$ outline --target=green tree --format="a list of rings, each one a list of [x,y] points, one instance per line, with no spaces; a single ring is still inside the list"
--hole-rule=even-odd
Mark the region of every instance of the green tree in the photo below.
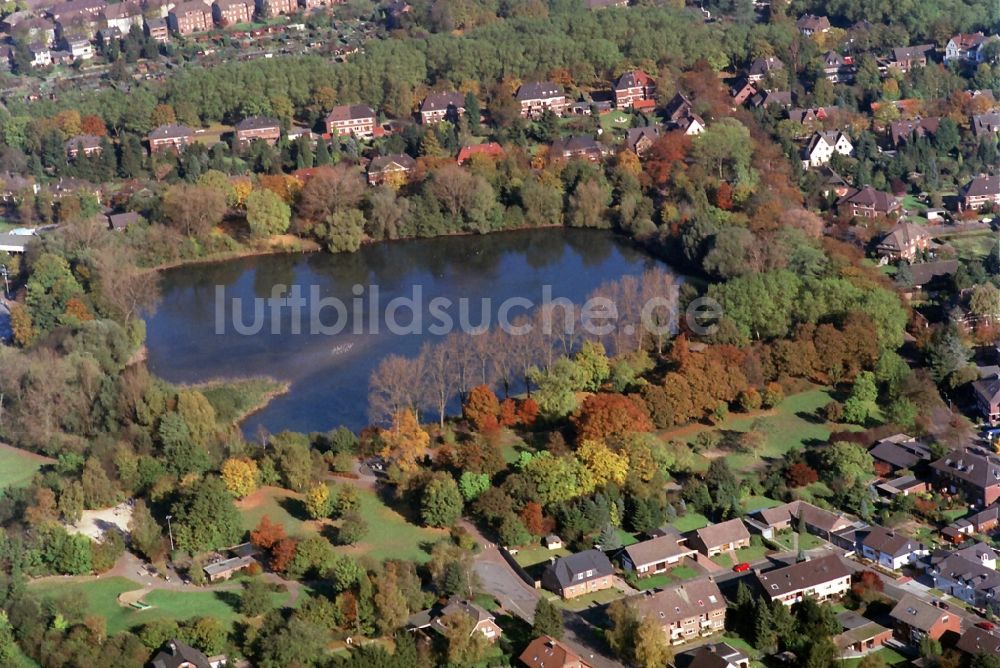
[[[539,598],[534,611],[534,620],[532,628],[532,636],[537,637],[546,635],[558,639],[562,639],[564,631],[562,611],[544,596]]]
[[[176,546],[180,549],[196,552],[202,552],[237,544],[243,535],[242,519],[222,481],[218,477],[210,476],[182,490],[170,509],[173,515],[172,525]]]
[[[464,471],[459,480],[459,488],[462,495],[466,502],[471,502],[477,499],[483,493],[491,487],[492,483],[489,475],[485,473],[475,473],[471,471]]]
[[[435,473],[424,488],[421,499],[421,517],[425,524],[429,526],[443,527],[452,526],[461,515],[463,507],[463,498],[453,477],[445,473]]]
[[[239,612],[248,617],[256,617],[264,614],[271,610],[273,606],[271,596],[270,587],[267,582],[257,576],[249,580],[245,585],[240,597],[239,608]]]
[[[246,199],[247,221],[252,233],[261,237],[287,233],[291,218],[291,208],[276,193],[267,189],[259,189],[252,192]]]
[[[135,501],[128,528],[133,546],[145,557],[151,561],[155,561],[163,555],[163,533],[161,527],[152,516],[144,500],[140,498]]]
[[[878,394],[874,373],[867,371],[862,371],[856,378],[850,395],[844,404],[844,420],[851,423],[863,425],[878,412],[877,400]]]

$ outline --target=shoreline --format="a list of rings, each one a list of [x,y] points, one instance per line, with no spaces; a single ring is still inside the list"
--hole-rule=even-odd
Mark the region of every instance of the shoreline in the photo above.
[[[241,423],[254,414],[264,409],[276,398],[289,393],[292,383],[288,381],[282,381],[268,375],[258,375],[249,377],[229,378],[215,378],[193,383],[171,383],[174,387],[186,389],[202,390],[222,386],[235,386],[241,383],[266,382],[275,386],[271,389],[260,394],[256,401],[249,405],[234,418],[228,426],[232,429],[241,430]]]

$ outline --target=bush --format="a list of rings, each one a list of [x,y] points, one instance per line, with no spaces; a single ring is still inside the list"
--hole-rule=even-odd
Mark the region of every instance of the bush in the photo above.
[[[823,415],[827,421],[834,422],[840,422],[843,418],[843,412],[844,414],[843,405],[839,402],[834,400],[826,404],[822,409]]]

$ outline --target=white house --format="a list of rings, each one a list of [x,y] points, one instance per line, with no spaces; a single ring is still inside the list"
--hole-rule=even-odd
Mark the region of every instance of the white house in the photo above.
[[[874,562],[883,567],[895,571],[900,570],[903,566],[915,564],[920,558],[928,555],[929,551],[926,546],[910,536],[879,526],[873,526],[865,531],[859,531],[856,548],[856,552],[865,559]]]
[[[851,571],[836,554],[793,564],[763,573],[758,572],[756,575],[762,589],[772,602],[776,600],[789,607],[807,598],[811,598],[821,601],[840,598],[850,590]]]
[[[853,145],[845,133],[838,131],[827,131],[823,132],[815,132],[803,152],[802,163],[804,169],[819,167],[828,164],[835,153],[847,156],[853,152]]]

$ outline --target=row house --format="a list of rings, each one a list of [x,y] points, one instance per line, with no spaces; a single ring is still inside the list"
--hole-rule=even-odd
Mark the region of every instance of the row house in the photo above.
[[[143,22],[143,16],[141,3],[135,0],[125,0],[125,1],[109,5],[103,10],[103,16],[105,24],[108,28],[117,28],[123,34],[127,34],[133,25],[141,27]]]
[[[267,18],[271,18],[281,15],[291,15],[300,11],[298,0],[256,0],[256,10],[259,15]]]
[[[461,115],[465,113],[465,96],[457,92],[442,91],[429,94],[422,103],[419,111],[421,124],[428,125],[447,120],[453,123],[457,123]]]
[[[970,503],[983,509],[994,504],[1000,497],[1000,457],[981,448],[963,448],[952,452],[931,464],[939,487],[952,494],[963,492]],[[979,401],[983,400],[982,394],[988,394],[988,398],[991,403],[989,417],[992,424],[996,423],[995,417],[1000,417],[1000,409],[996,404],[1000,390],[1000,379],[993,378],[984,386],[982,381],[974,382],[974,391]]]
[[[694,531],[688,541],[689,545],[705,556],[712,557],[723,553],[745,548],[750,546],[750,535],[746,526],[741,519],[736,518],[724,522],[710,525]]]
[[[931,577],[934,587],[975,607],[987,609],[996,612],[1000,604],[1000,573],[978,561],[969,559],[962,554],[937,549],[931,556],[929,565],[926,572]]]
[[[715,581],[709,578],[690,581],[653,592],[649,591],[627,599],[627,604],[635,610],[639,619],[652,619],[660,625],[668,642],[672,645],[676,645],[723,631],[725,626],[726,603]]]
[[[870,186],[866,186],[860,189],[854,189],[837,202],[838,210],[842,216],[849,218],[881,218],[897,213],[901,208],[898,200],[889,193],[877,190]]]
[[[150,133],[147,138],[151,154],[166,152],[180,152],[194,141],[194,132],[187,126],[171,124],[159,126]]]
[[[801,157],[803,169],[814,168],[828,164],[835,153],[848,157],[853,151],[853,145],[847,135],[843,131],[832,130],[814,133],[810,140],[804,149]]]
[[[562,557],[557,559],[544,570],[541,581],[542,586],[567,600],[612,587],[614,568],[604,553],[596,549],[592,549]]]
[[[238,146],[244,148],[254,141],[264,141],[271,145],[275,145],[281,137],[281,124],[276,118],[258,116],[246,118],[235,126],[235,136]]]
[[[531,118],[538,118],[548,109],[558,115],[562,115],[567,104],[565,95],[562,87],[550,81],[542,82],[531,82],[523,84],[517,89],[516,98],[520,105],[522,117]]]
[[[632,70],[621,75],[614,83],[615,105],[619,108],[628,108],[647,109],[655,107],[656,81],[642,70]]]
[[[250,0],[215,0],[212,6],[213,19],[221,26],[229,26],[237,24],[245,24],[251,22],[255,11],[255,4]]]
[[[1000,506],[993,505],[989,507],[956,520],[941,530],[942,536],[954,543],[961,543],[975,534],[986,534],[995,530],[1000,522]]]
[[[74,16],[80,14],[87,14],[96,18],[107,9],[108,3],[104,0],[71,0],[54,6],[48,12],[49,16],[55,21],[60,21]]]
[[[934,44],[923,44],[914,46],[893,48],[891,57],[888,63],[888,67],[904,73],[906,73],[915,68],[927,66],[929,55],[933,53],[935,49]]]
[[[778,601],[789,608],[807,598],[822,601],[840,598],[850,590],[851,571],[836,554],[820,558],[799,562],[763,573],[757,572],[756,577],[761,588],[771,602]]]
[[[931,237],[924,227],[914,223],[904,221],[897,224],[881,239],[876,248],[876,255],[884,261],[892,263],[903,261],[912,263],[917,259],[918,255],[927,249],[931,242]]]
[[[978,50],[986,38],[982,32],[977,32],[969,34],[961,33],[954,36],[950,39],[945,48],[944,61],[949,62],[958,60],[973,61],[977,60]]]
[[[77,157],[81,153],[86,156],[97,155],[101,154],[102,150],[102,138],[94,135],[79,135],[69,139],[64,143],[64,147],[67,157],[72,159]]]
[[[416,161],[410,156],[406,154],[394,154],[375,157],[369,164],[367,171],[367,178],[369,185],[378,185],[384,183],[399,185],[405,182],[416,166]]]
[[[688,547],[684,538],[675,532],[671,532],[664,535],[630,545],[623,550],[621,561],[624,569],[634,571],[639,578],[662,573],[678,565],[686,558],[693,558],[696,553],[694,549]]]
[[[581,159],[596,162],[603,157],[603,149],[591,135],[580,135],[558,139],[552,143],[549,154],[550,160],[558,160]]]
[[[167,18],[170,29],[180,35],[184,36],[200,32],[204,32],[213,29],[212,8],[203,2],[195,0],[187,2],[179,3],[170,10]]]
[[[373,136],[376,123],[376,112],[368,105],[340,105],[332,109],[325,118],[328,135],[346,136],[369,137]]]
[[[879,526],[873,526],[866,530],[857,532],[856,553],[863,558],[889,570],[898,571],[904,566],[916,564],[921,558],[929,553],[927,547],[917,540],[905,534]]]
[[[926,637],[938,642],[948,632],[959,634],[961,630],[961,618],[910,593],[905,593],[890,613],[894,628],[894,637],[900,642],[917,648]]]
[[[979,210],[991,206],[1000,206],[1000,176],[988,176],[982,175],[974,178],[960,190],[960,201],[962,208],[969,210]]]

